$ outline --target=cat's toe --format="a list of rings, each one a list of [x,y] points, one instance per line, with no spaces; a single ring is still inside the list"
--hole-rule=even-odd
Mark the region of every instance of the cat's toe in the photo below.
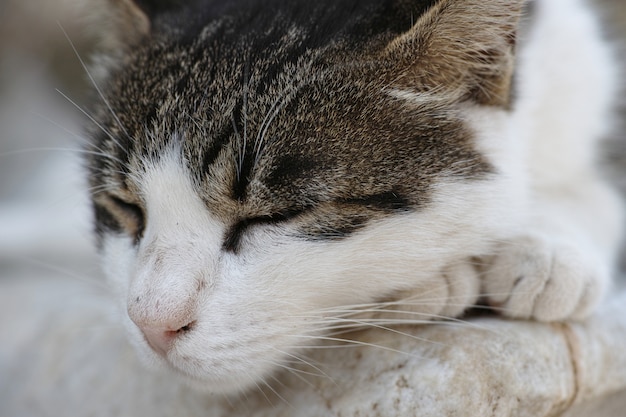
[[[384,310],[378,311],[377,318],[385,318],[409,320],[436,320],[461,316],[465,310],[475,305],[480,293],[480,282],[479,273],[472,259],[465,259],[449,264],[430,280],[421,282],[419,286],[393,293],[389,298],[392,302],[386,305]]]
[[[559,243],[540,237],[523,237],[515,240],[503,246],[497,255],[495,255],[484,277],[483,286],[487,299],[490,304],[500,309],[503,315],[516,318],[531,318],[542,321],[554,321],[572,318],[583,318],[589,315],[598,302],[608,281],[603,267],[589,260],[582,251],[569,244]]]
[[[440,314],[445,317],[458,317],[468,308],[475,305],[477,301],[480,289],[479,273],[472,258],[470,258],[460,262],[448,265],[442,272],[446,287],[446,299]]]

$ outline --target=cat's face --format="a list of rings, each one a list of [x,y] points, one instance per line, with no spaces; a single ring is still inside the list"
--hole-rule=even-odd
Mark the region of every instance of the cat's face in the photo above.
[[[510,193],[507,186],[506,114],[502,107],[508,87],[512,24],[518,6],[492,5],[508,9],[496,26],[501,30],[480,63],[465,69],[444,68],[429,48],[438,49],[436,31],[451,33],[465,7],[452,0],[432,7],[425,2],[402,6],[423,14],[416,25],[392,25],[389,14],[406,12],[400,5],[372,3],[353,10],[340,25],[335,11],[315,7],[306,20],[299,4],[281,14],[266,10],[258,22],[246,16],[216,20],[209,15],[173,31],[171,21],[184,25],[185,12],[156,20],[152,35],[113,72],[93,113],[99,127],[93,130],[95,147],[102,153],[89,160],[99,242],[107,275],[126,310],[133,340],[143,354],[214,391],[230,391],[251,386],[302,347],[312,345],[340,308],[392,299],[408,292],[427,299],[442,289],[442,268],[463,258],[483,254],[509,216],[503,202]],[[409,48],[422,48],[417,57],[406,56]]]

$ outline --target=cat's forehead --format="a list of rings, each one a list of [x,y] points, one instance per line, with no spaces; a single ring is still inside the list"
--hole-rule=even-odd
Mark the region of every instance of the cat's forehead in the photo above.
[[[236,35],[229,19],[207,24],[193,36],[157,42],[135,53],[124,70],[111,79],[108,100],[113,110],[99,108],[109,134],[99,133],[103,144],[121,162],[120,167],[110,160],[101,163],[122,185],[139,188],[137,181],[147,162],[154,161],[175,142],[201,196],[216,210],[228,210],[236,202],[254,215],[327,201],[358,199],[390,193],[411,199],[414,205],[438,176],[460,174],[466,176],[479,175],[489,170],[481,155],[474,150],[471,132],[464,126],[457,112],[435,100],[410,101],[396,90],[390,80],[393,75],[388,63],[379,60],[364,43],[335,40],[310,49],[311,29],[294,23],[280,25],[261,34]],[[373,36],[372,43],[385,41],[385,32]],[[129,172],[121,178],[119,172]]]

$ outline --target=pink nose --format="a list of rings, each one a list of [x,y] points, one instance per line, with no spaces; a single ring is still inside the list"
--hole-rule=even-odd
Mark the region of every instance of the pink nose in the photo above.
[[[183,334],[188,332],[191,330],[194,323],[192,322],[180,327],[174,326],[138,326],[144,335],[147,342],[154,351],[165,357],[167,353],[171,348],[176,339]]]
[[[155,352],[165,357],[177,340],[184,334],[192,331],[196,323],[196,317],[195,297],[168,298],[164,297],[132,296],[127,305],[127,312],[129,317],[143,334],[146,341]]]

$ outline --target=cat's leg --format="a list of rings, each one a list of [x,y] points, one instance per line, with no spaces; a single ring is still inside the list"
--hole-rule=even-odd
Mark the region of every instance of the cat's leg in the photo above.
[[[597,22],[581,0],[549,0],[538,2],[538,19],[525,50],[520,53],[519,92],[514,118],[516,128],[528,147],[527,159],[529,175],[527,221],[518,235],[500,245],[483,278],[483,290],[491,303],[502,308],[504,314],[515,317],[555,320],[585,316],[591,311],[607,288],[620,239],[622,226],[621,204],[615,192],[604,183],[596,167],[599,142],[610,124],[610,110],[617,83],[610,51],[602,40]]]
[[[430,279],[422,281],[419,286],[410,289],[397,292],[392,295],[390,302],[382,303],[384,307],[374,315],[377,319],[384,318],[392,321],[405,322],[417,321],[417,322],[452,318],[460,316],[467,309],[475,305],[478,300],[480,289],[480,273],[474,258],[467,258],[448,265]]]
[[[474,258],[468,258],[457,263],[450,264],[442,270],[442,277],[444,281],[446,290],[446,299],[439,314],[444,317],[455,317],[459,316],[469,308],[476,305],[480,288],[479,272],[476,266]]]
[[[601,183],[580,184],[580,190],[568,196],[555,193],[551,196],[547,195],[535,202],[537,213],[532,224],[526,233],[501,244],[496,254],[491,258],[483,278],[483,291],[492,305],[499,307],[504,315],[521,318],[532,318],[540,320],[559,320],[569,318],[583,318],[591,312],[608,288],[621,228],[621,206],[615,194]]]

